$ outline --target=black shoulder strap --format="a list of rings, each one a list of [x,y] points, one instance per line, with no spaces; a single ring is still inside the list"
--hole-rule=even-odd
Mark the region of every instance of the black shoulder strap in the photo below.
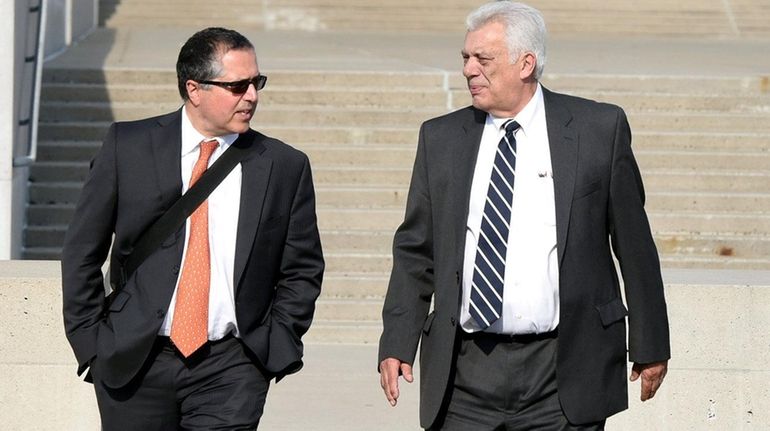
[[[248,151],[248,147],[241,146],[237,140],[204,172],[196,183],[141,235],[130,255],[119,266],[117,275],[117,286],[113,283],[113,291],[122,288],[133,273],[149,255],[153,253],[168,236],[174,233],[243,158]]]

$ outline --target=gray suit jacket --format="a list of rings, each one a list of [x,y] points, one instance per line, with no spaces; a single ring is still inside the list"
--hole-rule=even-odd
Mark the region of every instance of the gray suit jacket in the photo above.
[[[645,363],[666,360],[670,355],[668,322],[658,257],[644,208],[644,195],[641,178],[630,147],[631,134],[624,112],[618,107],[543,90],[554,178],[557,240],[560,281],[560,321],[558,341],[557,377],[560,400],[567,418],[575,424],[599,421],[627,407],[626,358],[626,314],[629,318],[628,353],[631,361]],[[380,340],[379,361],[391,356],[413,364],[420,340],[421,424],[425,429],[434,423],[449,386],[458,329],[465,232],[472,177],[486,113],[470,107],[425,122],[421,129],[404,221],[395,234],[393,249],[393,268],[383,311],[384,330]],[[624,306],[612,256],[613,250],[621,264],[628,309]],[[435,309],[428,314],[432,297]]]
[[[92,374],[110,387],[122,387],[135,375],[147,357],[169,305],[180,267],[184,243],[184,226],[168,238],[136,271],[105,311],[102,267],[114,236],[111,261],[123,261],[141,234],[181,196],[181,109],[166,115],[138,121],[114,123],[94,160],[65,239],[62,258],[64,320],[67,336],[77,358],[79,374],[90,365]],[[249,152],[241,161],[242,183],[235,255],[234,275],[236,317],[242,339],[264,368],[279,377],[300,369],[303,348],[300,338],[309,328],[320,287],[324,266],[316,220],[314,192],[308,159],[304,154],[279,141],[250,130],[234,142]]]

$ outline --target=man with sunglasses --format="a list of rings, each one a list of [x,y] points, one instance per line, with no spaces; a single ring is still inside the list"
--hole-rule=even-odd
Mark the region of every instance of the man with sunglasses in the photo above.
[[[62,261],[65,330],[82,372],[89,369],[86,379],[94,383],[104,430],[255,429],[261,416],[270,381],[298,371],[302,365],[302,335],[309,329],[321,283],[324,265],[316,221],[314,190],[307,156],[285,144],[249,128],[267,77],[260,73],[253,45],[237,31],[210,27],[193,35],[182,47],[177,64],[178,89],[184,103],[180,110],[154,118],[113,124],[93,162],[65,240]],[[144,232],[196,183],[199,177],[230,149],[239,151],[238,163],[173,235],[158,240],[159,244],[121,284],[105,304],[101,267],[111,249],[111,275],[118,274]]]

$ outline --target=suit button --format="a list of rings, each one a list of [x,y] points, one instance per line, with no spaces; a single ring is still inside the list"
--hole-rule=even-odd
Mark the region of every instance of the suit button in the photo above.
[[[454,326],[456,325],[456,321],[455,317],[451,317],[450,320],[451,325]]]
[[[180,268],[178,265],[175,265],[172,269],[174,275],[178,275]]]
[[[460,282],[460,276],[459,272],[460,271],[456,272],[456,282],[459,286]]]
[[[164,318],[166,313],[166,311],[162,309],[158,309],[156,313],[157,317],[160,319]]]

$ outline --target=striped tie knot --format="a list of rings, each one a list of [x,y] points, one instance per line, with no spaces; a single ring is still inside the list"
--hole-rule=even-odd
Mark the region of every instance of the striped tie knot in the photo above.
[[[512,135],[521,127],[518,122],[512,119],[510,119],[506,121],[502,127],[506,130],[506,134],[508,135],[508,134]]]

